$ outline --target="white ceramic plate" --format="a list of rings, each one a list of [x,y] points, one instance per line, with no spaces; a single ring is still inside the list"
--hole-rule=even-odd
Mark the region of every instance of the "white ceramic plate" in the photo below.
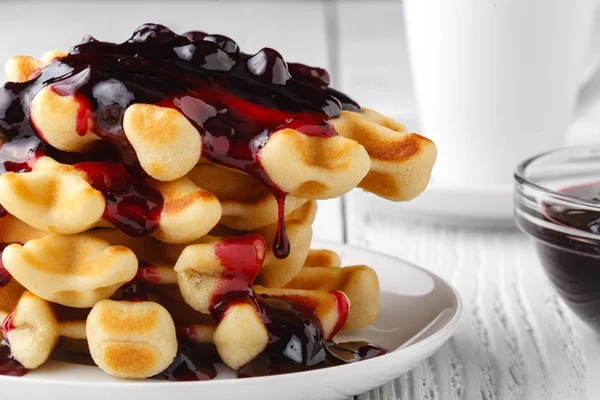
[[[361,339],[372,341],[389,349],[389,353],[380,357],[356,363],[312,371],[265,377],[236,379],[232,371],[220,367],[217,380],[201,382],[126,381],[112,378],[101,372],[99,368],[52,362],[21,378],[0,376],[1,398],[15,400],[41,398],[48,400],[126,400],[204,399],[285,400],[306,399],[317,400],[340,399],[362,393],[385,383],[412,369],[421,361],[429,357],[452,336],[458,325],[462,310],[460,298],[453,288],[434,274],[395,258],[343,245],[316,241],[312,247],[332,249],[340,254],[345,265],[364,264],[372,266],[378,273],[381,285],[381,311],[379,319],[372,326],[344,337],[340,334],[336,340]]]
[[[416,198],[408,202],[396,203],[385,200],[365,192],[357,191],[351,194],[360,212],[367,210],[388,215],[401,215],[410,219],[418,219],[428,222],[464,226],[489,227],[514,227],[513,214],[513,185],[465,186],[450,186],[436,183],[433,179],[427,189]]]

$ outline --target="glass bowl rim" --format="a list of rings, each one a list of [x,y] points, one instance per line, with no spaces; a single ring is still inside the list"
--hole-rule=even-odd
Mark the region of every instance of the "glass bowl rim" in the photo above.
[[[590,149],[597,150],[600,156],[600,144],[595,144],[591,145],[586,145],[566,146],[547,151],[533,156],[521,162],[517,167],[514,173],[514,178],[518,185],[522,185],[551,196],[554,198],[577,205],[600,210],[600,202],[595,202],[590,200],[586,200],[576,196],[546,188],[546,187],[528,180],[525,176],[527,168],[534,162],[548,156],[571,150],[585,150],[589,151]],[[600,168],[600,161],[599,163],[599,170]]]

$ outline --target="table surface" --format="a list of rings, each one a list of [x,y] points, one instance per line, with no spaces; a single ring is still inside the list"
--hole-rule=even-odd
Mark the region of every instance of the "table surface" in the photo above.
[[[392,254],[429,269],[447,280],[457,288],[463,300],[464,310],[463,320],[454,337],[435,355],[398,379],[368,393],[358,396],[359,400],[432,399],[600,399],[600,338],[582,323],[574,315],[557,296],[543,272],[529,239],[515,230],[476,230],[454,227],[434,226],[405,221],[400,217],[379,214],[375,211],[355,207],[350,195],[347,213],[350,222],[347,227],[349,243]]]
[[[529,240],[515,230],[474,230],[414,223],[395,215],[388,215],[357,200],[351,193],[345,200],[322,201],[314,230],[316,238],[341,241],[394,255],[427,268],[451,282],[459,290],[464,302],[464,318],[454,338],[435,355],[395,381],[357,397],[362,400],[473,399],[497,400],[520,399],[600,399],[600,339],[583,325],[557,297],[543,273]],[[414,120],[415,109],[403,35],[401,2],[380,1],[242,2],[191,2],[171,0],[167,9],[163,2],[146,1],[143,8],[134,0],[106,3],[57,0],[48,3],[40,0],[0,5],[4,18],[0,30],[1,37],[18,37],[22,40],[4,41],[0,53],[2,60],[14,54],[39,54],[51,48],[68,48],[75,39],[89,33],[99,38],[120,41],[129,35],[133,27],[148,21],[159,21],[177,31],[199,29],[226,34],[236,39],[249,52],[266,45],[279,49],[285,58],[327,67],[331,71],[334,85],[350,93],[363,104],[408,121]],[[115,13],[112,6],[118,4],[119,13]]]

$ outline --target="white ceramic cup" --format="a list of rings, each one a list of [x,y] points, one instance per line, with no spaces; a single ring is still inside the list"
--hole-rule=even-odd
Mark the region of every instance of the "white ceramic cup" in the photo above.
[[[405,0],[405,14],[409,55],[422,131],[436,142],[439,154],[433,181],[463,186],[510,184],[515,167],[520,161],[539,152],[561,146],[575,107],[597,1],[591,0]]]

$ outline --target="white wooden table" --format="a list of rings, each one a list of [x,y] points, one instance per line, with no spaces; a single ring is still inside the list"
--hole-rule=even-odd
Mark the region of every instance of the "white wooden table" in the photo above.
[[[422,266],[445,278],[457,288],[464,302],[464,317],[456,335],[435,355],[399,379],[357,398],[362,400],[429,399],[483,399],[487,400],[530,399],[600,399],[600,338],[575,317],[556,295],[537,260],[532,244],[523,234],[514,230],[479,230],[427,225],[411,222],[372,210],[357,208],[350,195],[347,212],[348,217],[347,232],[348,243],[388,253]],[[317,237],[327,236],[327,231],[317,231]]]
[[[543,273],[529,241],[517,231],[481,231],[417,224],[358,205],[355,195],[349,195],[344,204],[339,200],[323,202],[315,227],[315,237],[362,246],[397,256],[427,268],[447,279],[458,289],[464,300],[464,319],[454,338],[435,355],[399,379],[371,392],[358,396],[360,400],[435,399],[535,400],[540,399],[600,399],[600,338],[585,327],[557,297]],[[408,121],[413,120],[415,112],[404,40],[401,3],[397,1],[341,1],[278,2],[186,1],[182,0],[160,1],[79,2],[56,0],[50,2],[38,1],[0,3],[0,35],[3,39],[0,55],[2,61],[15,54],[39,55],[50,48],[67,48],[88,32],[104,40],[123,41],[137,25],[146,22],[160,22],[177,31],[199,29],[231,36],[249,53],[267,45],[280,50],[286,59],[324,66],[332,73],[334,85],[346,91],[363,104]]]

